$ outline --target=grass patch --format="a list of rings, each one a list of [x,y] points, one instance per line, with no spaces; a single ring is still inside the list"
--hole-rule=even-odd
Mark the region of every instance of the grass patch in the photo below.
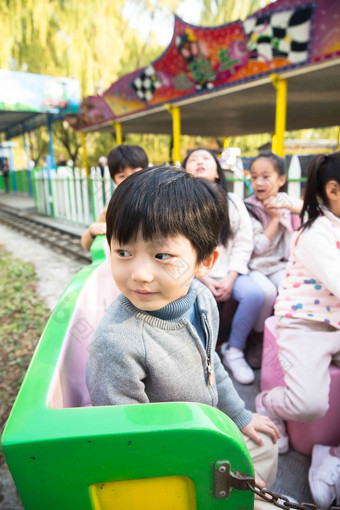
[[[2,431],[38,341],[49,317],[50,312],[36,293],[37,279],[33,266],[14,258],[0,244],[0,382],[0,431]],[[0,452],[0,465],[4,460]]]

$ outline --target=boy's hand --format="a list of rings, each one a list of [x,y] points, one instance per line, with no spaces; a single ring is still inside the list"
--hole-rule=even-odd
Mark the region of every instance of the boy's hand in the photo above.
[[[257,445],[262,446],[263,442],[261,438],[256,431],[260,431],[270,436],[274,444],[275,444],[280,436],[279,431],[276,426],[269,417],[253,413],[252,419],[246,426],[241,429],[241,432],[247,436],[254,441]]]

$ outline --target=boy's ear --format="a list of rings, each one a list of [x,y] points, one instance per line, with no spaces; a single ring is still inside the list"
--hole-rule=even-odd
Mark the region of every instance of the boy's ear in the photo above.
[[[198,278],[202,278],[203,277],[210,272],[210,271],[214,266],[218,258],[219,254],[217,247],[210,256],[209,256],[200,263],[197,267],[194,276]]]

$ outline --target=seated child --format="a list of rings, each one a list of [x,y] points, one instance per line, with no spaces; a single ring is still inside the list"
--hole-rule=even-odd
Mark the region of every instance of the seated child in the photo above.
[[[107,161],[111,177],[116,185],[117,186],[127,177],[133,173],[147,167],[148,165],[148,158],[143,148],[137,145],[127,145],[121,144],[110,151]],[[106,214],[107,208],[106,206],[95,222],[91,224],[82,236],[81,243],[83,249],[89,251],[94,239],[98,235],[103,235],[106,231]]]
[[[230,298],[238,302],[237,310],[232,319],[228,341],[224,341],[221,346],[221,353],[224,365],[232,374],[236,381],[242,384],[252,384],[255,379],[255,374],[245,359],[244,352],[249,334],[251,335],[258,316],[261,312],[263,300],[263,292],[257,283],[249,277],[248,265],[254,245],[251,220],[242,199],[233,193],[228,193],[226,180],[219,161],[211,150],[197,148],[190,151],[183,162],[183,168],[193,176],[203,178],[219,184],[226,196],[228,213],[223,228],[218,249],[219,257],[213,269],[202,280],[212,293],[217,301],[222,325],[229,313]]]
[[[196,402],[216,407],[229,416],[241,430],[253,460],[257,476],[269,484],[274,481],[277,459],[276,444],[279,432],[270,419],[248,411],[236,391],[215,350],[219,323],[216,301],[206,286],[196,279],[204,276],[213,266],[217,257],[216,249],[227,208],[225,194],[220,187],[203,179],[195,178],[178,168],[160,166],[142,170],[126,179],[114,192],[108,207],[106,236],[111,250],[112,275],[122,294],[111,304],[94,335],[89,351],[87,370],[87,384],[92,404],[96,406],[164,402]]]
[[[288,437],[285,431],[284,420],[305,421],[313,421],[325,415],[329,406],[328,400],[330,384],[329,365],[333,362],[340,367],[340,152],[328,155],[320,155],[312,159],[308,172],[301,218],[304,222],[301,228],[293,234],[286,276],[280,286],[277,300],[275,304],[275,314],[280,317],[276,330],[279,350],[278,356],[283,369],[285,386],[277,386],[256,396],[256,408],[259,413],[266,415],[276,422],[280,431],[279,449],[282,454],[288,450]]]
[[[254,248],[249,265],[250,272],[249,276],[259,285],[263,292],[264,300],[259,314],[255,323],[253,333],[248,339],[245,356],[251,367],[260,369],[262,356],[264,322],[273,312],[273,308],[277,295],[278,286],[285,277],[285,270],[288,259],[291,238],[295,229],[300,223],[297,215],[292,213],[300,214],[302,207],[302,200],[297,199],[293,200],[285,193],[281,192],[286,183],[286,167],[284,159],[271,152],[262,152],[250,162],[250,171],[251,183],[254,194],[245,199],[245,203],[252,220],[254,239]]]

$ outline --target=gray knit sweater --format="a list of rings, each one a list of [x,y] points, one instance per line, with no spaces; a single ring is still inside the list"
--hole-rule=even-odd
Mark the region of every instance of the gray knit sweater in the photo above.
[[[196,402],[216,407],[227,414],[241,429],[251,421],[252,413],[246,410],[243,402],[238,395],[229,376],[215,351],[219,320],[218,312],[215,300],[209,290],[195,279],[190,289],[196,293],[198,309],[206,339],[205,349],[195,328],[186,318],[178,321],[163,320],[136,308],[125,296],[121,295],[114,301],[99,324],[90,347],[87,368],[87,384],[93,405],[122,405],[142,403],[169,402]]]

